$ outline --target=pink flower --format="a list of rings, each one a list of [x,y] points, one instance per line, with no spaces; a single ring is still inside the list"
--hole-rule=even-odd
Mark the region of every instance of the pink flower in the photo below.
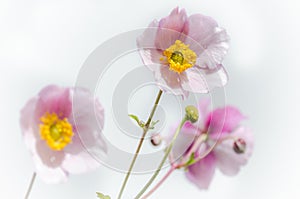
[[[154,73],[156,81],[160,87],[164,91],[187,97],[189,92],[202,93],[207,93],[211,89],[215,87],[223,87],[228,81],[227,75],[222,65],[222,62],[227,52],[229,38],[225,30],[219,27],[216,21],[210,17],[199,14],[195,14],[188,17],[184,9],[180,10],[177,7],[166,17],[159,21],[155,20],[151,22],[149,26],[140,37],[138,37],[137,42],[143,62]]]
[[[217,167],[223,174],[231,176],[237,174],[241,166],[246,164],[252,153],[254,141],[252,133],[249,128],[245,127],[241,123],[245,118],[236,107],[228,106],[216,109],[210,112],[209,109],[210,104],[208,100],[200,101],[198,108],[199,114],[199,123],[196,125],[187,122],[182,129],[181,133],[177,140],[173,151],[175,156],[178,157],[183,154],[183,158],[179,160],[180,163],[185,157],[188,161],[187,153],[193,154],[194,152],[195,159],[205,156],[205,157],[198,161],[198,162],[187,167],[186,175],[188,179],[201,189],[208,189]],[[207,139],[205,141],[199,142],[201,135],[207,135]],[[205,155],[211,148],[213,150],[206,156]],[[194,150],[192,152],[188,150]]]
[[[78,88],[62,88],[52,85],[42,89],[38,95],[29,100],[21,111],[21,116],[20,123],[25,143],[31,154],[35,165],[37,174],[47,183],[57,183],[66,181],[69,174],[77,174],[86,172],[96,168],[100,165],[87,151],[86,148],[92,147],[98,143],[105,153],[106,146],[101,136],[101,131],[103,127],[104,117],[104,110],[100,103],[86,90]],[[81,138],[85,140],[84,147],[82,143]],[[72,100],[76,100],[76,104],[72,103]]]

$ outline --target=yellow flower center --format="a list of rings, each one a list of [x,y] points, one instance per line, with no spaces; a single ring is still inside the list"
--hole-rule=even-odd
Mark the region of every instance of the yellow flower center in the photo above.
[[[72,129],[72,125],[68,122],[67,118],[61,119],[60,119],[56,113],[51,113],[53,114],[46,113],[45,115],[40,118],[41,122],[40,127],[40,133],[41,139],[46,141],[47,145],[53,150],[59,151],[65,148],[72,140],[73,133]]]
[[[163,52],[163,55],[166,56],[167,60],[167,61],[169,64],[170,70],[172,70],[178,73],[180,73],[191,67],[195,65],[197,57],[196,53],[189,48],[189,45],[184,44],[182,41],[178,40],[176,40],[175,43],[168,48]],[[160,59],[163,60],[163,59],[164,58]]]

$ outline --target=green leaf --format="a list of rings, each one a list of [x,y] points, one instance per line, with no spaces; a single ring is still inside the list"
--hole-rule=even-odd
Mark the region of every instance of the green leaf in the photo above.
[[[140,120],[139,120],[138,116],[131,114],[127,115],[134,120],[139,124]]]
[[[155,125],[160,121],[158,120],[156,121],[152,121],[150,126],[149,129],[154,129]]]
[[[155,121],[152,121],[151,125],[152,123],[152,126],[156,125],[159,121],[159,120]]]
[[[111,197],[107,195],[101,194],[103,193],[96,192],[98,198],[103,199],[111,199]]]
[[[144,122],[139,119],[138,116],[131,114],[128,115],[128,116],[137,122],[138,125],[143,128],[145,126]]]

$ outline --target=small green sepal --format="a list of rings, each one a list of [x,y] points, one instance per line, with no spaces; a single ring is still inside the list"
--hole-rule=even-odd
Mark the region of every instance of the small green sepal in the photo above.
[[[111,199],[111,197],[107,195],[101,194],[103,193],[96,192],[98,198],[103,199]]]

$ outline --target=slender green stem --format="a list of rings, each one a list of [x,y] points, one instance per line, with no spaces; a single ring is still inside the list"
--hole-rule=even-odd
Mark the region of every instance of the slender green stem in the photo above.
[[[182,159],[180,165],[179,163],[180,167],[179,168],[186,165],[186,164],[191,157],[192,154],[195,153],[198,148],[200,148],[201,145],[208,139],[208,135],[206,134],[200,134],[202,135],[198,136],[191,146],[187,153],[186,154]]]
[[[162,178],[149,192],[144,195],[141,199],[145,199],[147,198],[157,190],[166,180],[172,173],[174,170],[179,169],[184,166],[186,165],[186,163],[190,157],[193,152],[198,148],[199,148],[202,143],[207,139],[207,137],[206,135],[202,135],[198,137],[197,138],[190,150],[188,152],[183,158],[180,164],[173,164],[170,168],[169,170]]]
[[[34,183],[36,178],[36,173],[34,172],[33,174],[28,188],[24,199],[28,199],[32,189]]]
[[[212,145],[208,151],[207,151],[202,155],[198,157],[194,160],[195,161],[188,166],[190,166],[197,163],[211,153],[216,146],[220,143],[220,141],[216,141],[213,145],[213,147]],[[203,141],[205,141],[204,139]]]
[[[140,199],[146,199],[148,197],[158,189],[164,182],[172,173],[173,171],[177,169],[176,166],[172,166],[169,170],[156,185],[146,194]]]
[[[148,129],[153,117],[159,102],[162,94],[163,92],[164,91],[160,90],[156,98],[154,105],[147,121],[145,125],[145,127],[148,131]]]
[[[153,117],[159,102],[162,94],[163,92],[164,91],[160,90],[156,98],[154,105],[147,121],[144,127],[142,137],[141,137],[137,148],[131,163],[125,178],[124,180],[118,196],[118,199],[121,199],[121,197],[123,193],[130,175],[131,173],[137,158],[142,146],[143,142],[148,131]]]
[[[135,199],[139,199],[142,195],[149,187],[153,182],[158,175],[162,168],[170,153],[177,138],[177,137],[181,130],[184,124],[187,120],[187,119],[188,118],[184,117],[180,124],[177,128],[175,133],[170,144],[166,150],[165,154],[162,160],[157,169],[153,175],[147,183],[143,188],[137,195],[135,198]]]

